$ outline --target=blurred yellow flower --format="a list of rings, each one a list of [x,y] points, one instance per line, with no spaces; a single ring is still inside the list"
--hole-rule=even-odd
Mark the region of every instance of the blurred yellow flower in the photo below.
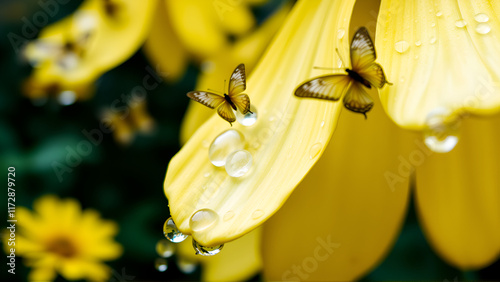
[[[47,195],[35,200],[33,206],[35,210],[31,211],[23,207],[17,207],[16,214],[17,221],[16,238],[16,255],[23,257],[26,265],[32,268],[28,278],[31,281],[46,281],[55,280],[58,273],[68,280],[76,280],[85,279],[99,281],[104,281],[110,278],[111,269],[101,262],[118,258],[122,253],[122,246],[113,240],[113,236],[118,232],[118,227],[114,222],[101,219],[97,211],[89,209],[82,211],[79,202],[73,199],[60,199],[52,195]],[[7,250],[11,248],[6,242],[3,247]]]

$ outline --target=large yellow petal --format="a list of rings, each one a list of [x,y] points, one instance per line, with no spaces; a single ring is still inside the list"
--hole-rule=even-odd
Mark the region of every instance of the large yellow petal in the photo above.
[[[385,68],[389,81],[394,82],[394,86],[383,90],[380,95],[385,108],[396,123],[406,128],[423,129],[427,115],[437,108],[447,108],[454,112],[468,111],[479,114],[492,113],[500,108],[500,23],[500,6],[496,1],[442,0],[436,1],[426,0],[422,1],[384,0],[380,9],[376,44],[380,62]]]
[[[285,5],[266,21],[259,29],[247,36],[237,41],[234,45],[220,51],[215,57],[207,59],[203,64],[202,73],[195,88],[200,90],[213,89],[225,90],[222,83],[239,63],[244,63],[248,74],[250,74],[258,60],[283,22],[290,9],[290,5]],[[191,102],[186,113],[181,129],[181,143],[184,144],[205,121],[214,114],[214,111],[196,102]]]
[[[259,118],[255,125],[247,128],[235,123],[232,128],[241,131],[248,141],[247,149],[253,156],[252,170],[242,178],[232,178],[222,169],[214,167],[208,160],[208,144],[218,135],[229,128],[228,123],[214,115],[200,128],[171,161],[168,168],[164,186],[169,203],[171,214],[181,231],[192,236],[203,245],[211,246],[234,240],[260,225],[280,208],[295,187],[321,155],[333,132],[341,105],[337,103],[331,103],[313,100],[299,100],[292,95],[297,85],[307,79],[325,72],[312,68],[316,66],[333,66],[337,59],[334,49],[335,45],[347,47],[348,42],[337,38],[335,31],[340,28],[346,29],[354,1],[316,1],[299,1],[276,39],[248,81],[246,90],[259,113]],[[200,209],[210,209],[214,212],[203,222],[210,226],[206,228],[197,226],[194,231],[190,224],[190,217]]]
[[[500,254],[500,176],[500,165],[498,161],[500,137],[498,130],[500,123],[500,114],[488,119],[474,117],[466,119],[463,123],[463,133],[460,141],[454,150],[446,154],[435,154],[430,156],[421,167],[417,168],[417,183],[416,196],[419,215],[426,235],[434,249],[450,264],[463,269],[475,269],[484,267],[496,260]]]

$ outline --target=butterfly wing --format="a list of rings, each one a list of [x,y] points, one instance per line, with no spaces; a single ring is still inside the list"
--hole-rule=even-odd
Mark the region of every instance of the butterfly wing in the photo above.
[[[372,85],[378,88],[382,88],[385,83],[392,85],[392,83],[388,82],[382,68],[379,64],[375,63],[374,63],[366,68],[365,68],[358,70],[358,74],[368,81]]]
[[[363,88],[362,84],[356,82],[351,84],[343,100],[344,105],[347,109],[357,113],[361,113],[366,116],[366,112],[370,111],[374,104],[374,103],[370,96],[366,92]]]
[[[231,100],[235,105],[238,110],[243,114],[250,112],[250,100],[248,95],[244,94],[240,94],[232,97]]]
[[[373,64],[376,58],[376,54],[373,42],[372,41],[366,28],[361,26],[356,32],[353,38],[350,49],[351,60],[352,68],[355,72],[359,73],[360,70],[367,68],[372,64]]]
[[[350,76],[342,74],[336,75],[330,75],[317,77],[304,83],[298,87],[295,91],[295,96],[299,97],[323,99],[336,101],[340,99],[346,92],[349,88],[349,86],[352,82]]]
[[[225,98],[217,94],[203,91],[192,91],[187,93],[187,96],[193,100],[198,102],[212,109],[216,108],[220,105],[225,102]]]
[[[242,92],[246,89],[246,79],[245,68],[244,64],[239,64],[235,69],[230,77],[228,94],[232,100],[234,95],[236,95]]]
[[[227,121],[231,124],[232,122],[236,121],[236,117],[230,104],[228,103],[222,103],[217,109],[217,111],[220,117]]]

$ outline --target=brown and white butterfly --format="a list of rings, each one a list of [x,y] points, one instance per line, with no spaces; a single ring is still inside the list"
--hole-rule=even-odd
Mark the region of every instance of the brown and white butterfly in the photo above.
[[[374,45],[365,27],[362,27],[357,30],[352,40],[350,48],[351,65],[351,69],[346,68],[345,73],[320,76],[307,81],[295,89],[295,97],[315,98],[336,101],[343,97],[343,103],[346,108],[351,111],[363,114],[366,119],[366,112],[370,111],[374,104],[373,101],[363,87],[370,88],[374,86],[381,89],[386,83],[392,86],[392,83],[388,82],[381,66],[375,62],[376,56]]]
[[[234,70],[230,78],[228,92],[222,96],[211,92],[203,91],[192,91],[187,93],[187,96],[193,100],[213,109],[217,109],[217,114],[232,125],[232,122],[236,121],[236,117],[233,111],[238,111],[243,114],[252,113],[250,110],[250,100],[247,94],[242,93],[246,88],[246,81],[245,68],[244,64],[240,64]]]

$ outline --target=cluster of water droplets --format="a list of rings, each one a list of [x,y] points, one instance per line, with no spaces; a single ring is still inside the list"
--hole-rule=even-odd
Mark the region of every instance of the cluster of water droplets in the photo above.
[[[459,140],[460,116],[451,112],[449,109],[439,107],[429,113],[426,119],[426,127],[424,131],[424,141],[427,147],[433,151],[439,153],[445,153],[451,151],[455,147]]]

